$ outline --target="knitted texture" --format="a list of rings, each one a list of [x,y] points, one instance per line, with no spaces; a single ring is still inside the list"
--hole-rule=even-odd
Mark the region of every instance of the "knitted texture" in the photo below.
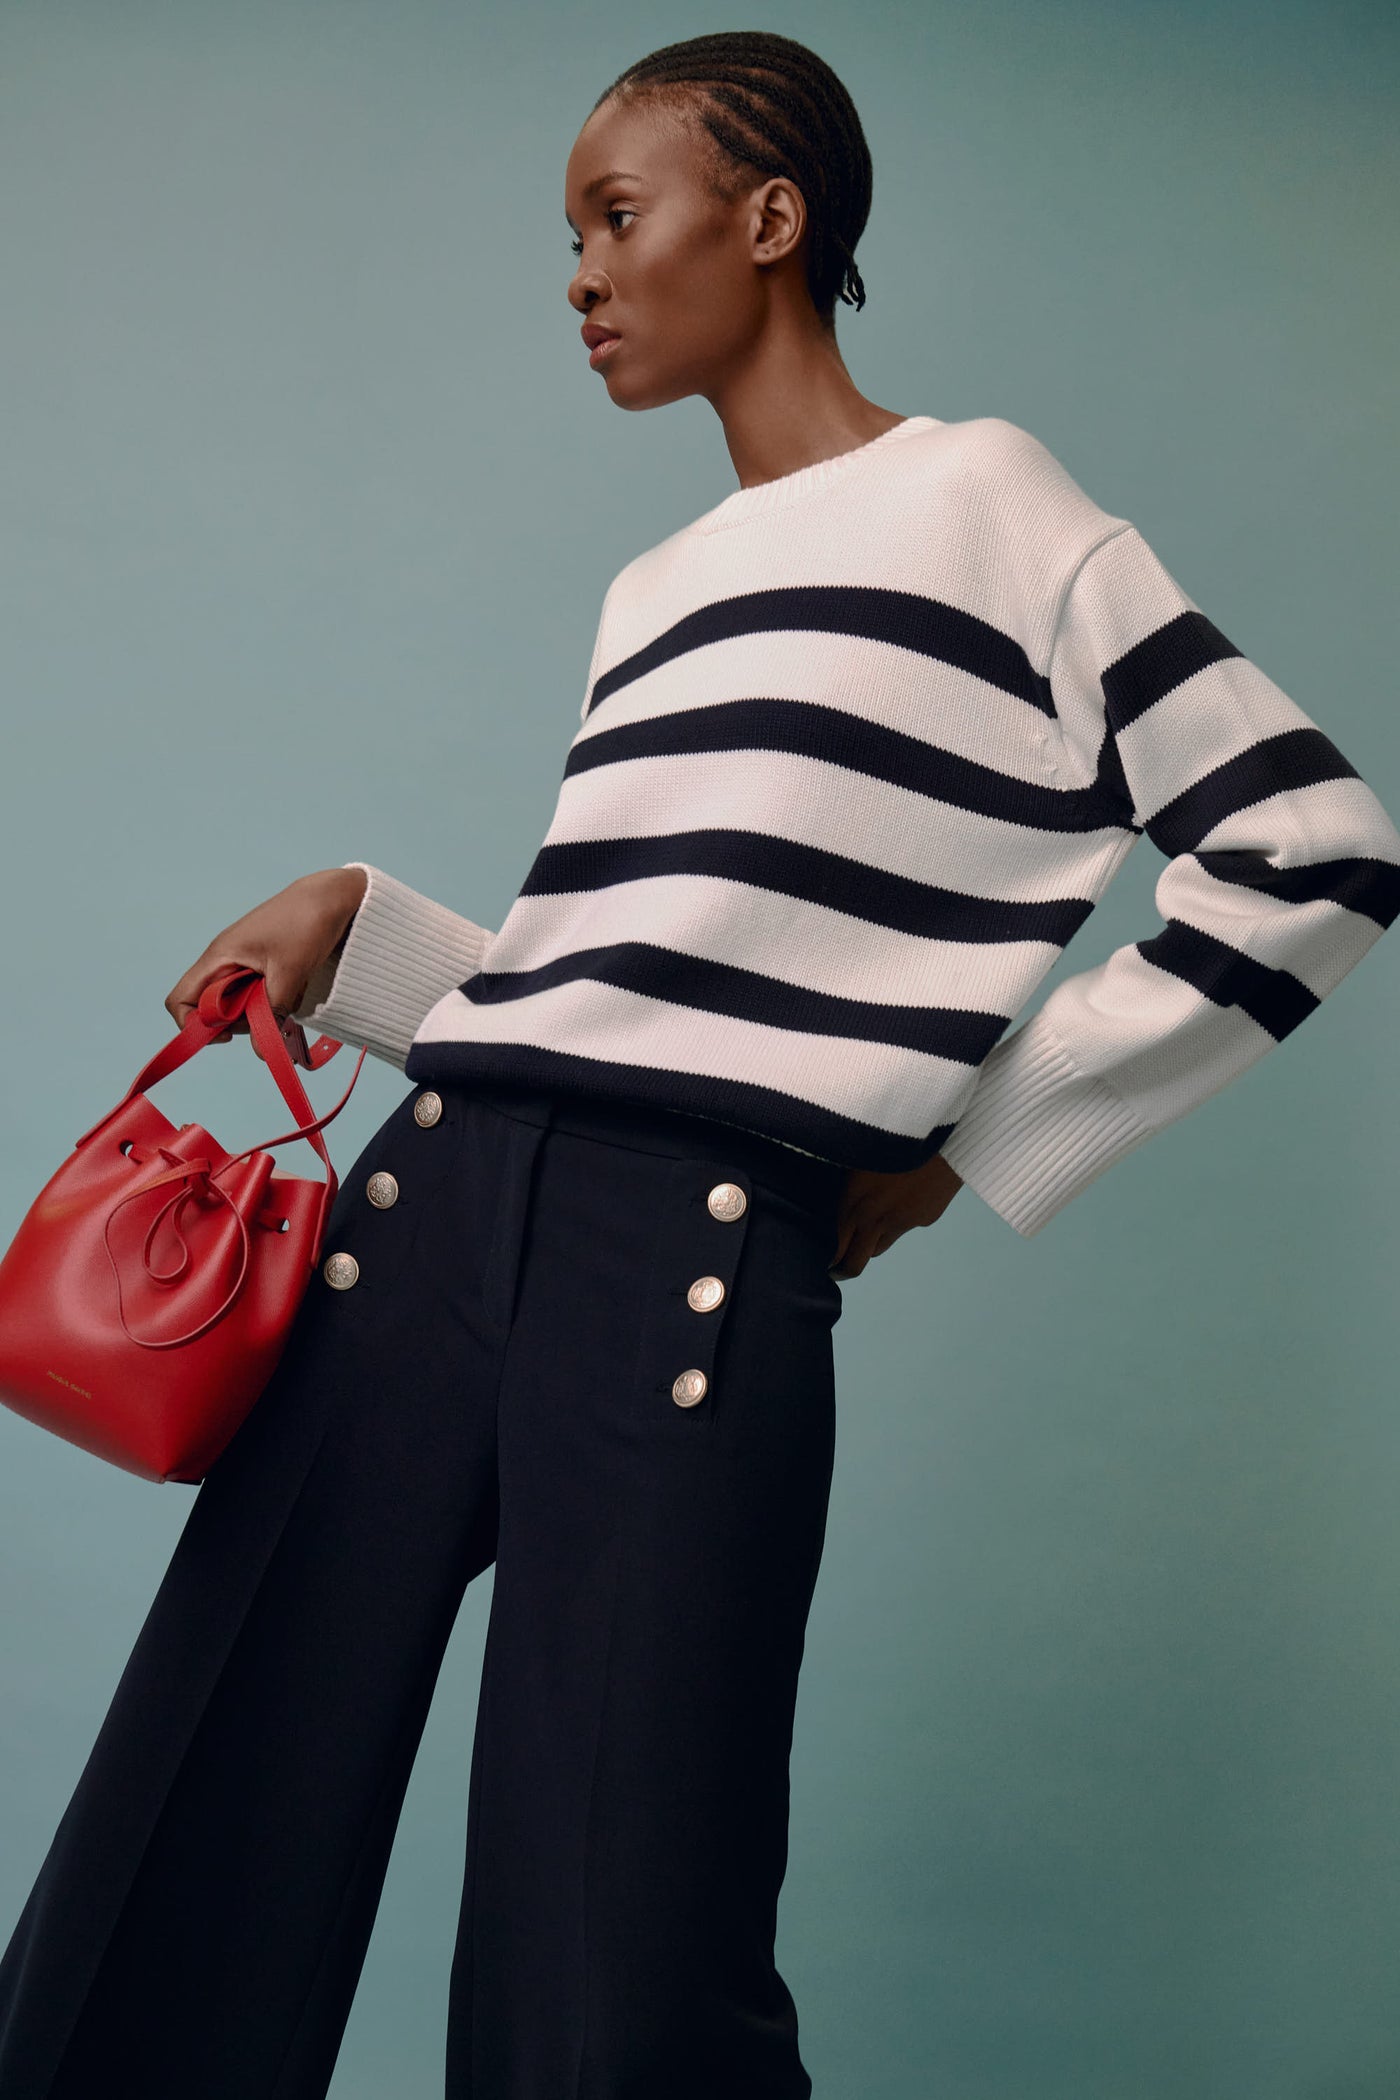
[[[947,423],[919,414],[842,455],[732,495],[625,566],[607,591],[555,814],[515,903],[494,935],[364,862],[370,884],[338,963],[309,988],[298,1017],[395,1061],[414,1082],[507,1080],[704,1115],[849,1166],[899,1173],[939,1153],[1017,1231],[1028,1237],[1117,1160],[1224,1086],[1290,1033],[1363,955],[1400,909],[1400,836],[1378,799],[1321,730],[1185,595],[1130,521],[1103,511],[1037,439],[1001,417]],[[1164,855],[1156,930],[1056,986],[1030,1020],[1006,1032],[1144,833]]]

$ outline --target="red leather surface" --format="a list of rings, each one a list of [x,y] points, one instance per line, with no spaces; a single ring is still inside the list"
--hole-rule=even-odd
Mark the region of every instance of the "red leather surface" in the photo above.
[[[244,969],[211,983],[178,1035],[147,1061],[118,1105],[83,1135],[31,1205],[0,1264],[0,1402],[102,1459],[149,1479],[199,1482],[232,1437],[274,1370],[315,1267],[338,1184],[320,1131],[347,1102],[367,1053],[362,1050],[346,1092],[328,1114],[315,1118],[258,973]],[[198,1123],[176,1129],[143,1091],[206,1046],[245,1010],[251,1034],[295,1119],[296,1128],[232,1156]],[[321,1182],[280,1173],[267,1149],[304,1136],[325,1164]],[[317,1069],[343,1046],[325,1035],[308,1048],[299,1028],[289,1027],[298,1060]]]

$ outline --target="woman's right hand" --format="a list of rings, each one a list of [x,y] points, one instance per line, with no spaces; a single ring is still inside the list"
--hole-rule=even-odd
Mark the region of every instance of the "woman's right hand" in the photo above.
[[[178,1027],[182,1027],[208,983],[236,969],[254,969],[263,976],[272,1010],[281,1023],[301,1004],[312,975],[341,949],[369,881],[363,868],[336,868],[318,871],[297,879],[218,933],[167,994],[164,1005]],[[245,1014],[212,1040],[227,1043],[234,1033],[250,1033]]]

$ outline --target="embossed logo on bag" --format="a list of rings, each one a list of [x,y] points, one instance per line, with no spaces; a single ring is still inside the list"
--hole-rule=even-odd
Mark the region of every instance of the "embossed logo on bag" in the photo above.
[[[71,1390],[85,1397],[93,1397],[90,1391],[50,1369],[46,1371],[46,1375]]]

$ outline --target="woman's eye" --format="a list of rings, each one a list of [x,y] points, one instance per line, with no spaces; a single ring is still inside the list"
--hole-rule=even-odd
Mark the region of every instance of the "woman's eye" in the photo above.
[[[605,215],[610,222],[619,214],[629,218],[637,215],[634,211],[626,207],[610,207]],[[581,237],[576,237],[569,244],[573,254],[582,255],[583,243]]]

